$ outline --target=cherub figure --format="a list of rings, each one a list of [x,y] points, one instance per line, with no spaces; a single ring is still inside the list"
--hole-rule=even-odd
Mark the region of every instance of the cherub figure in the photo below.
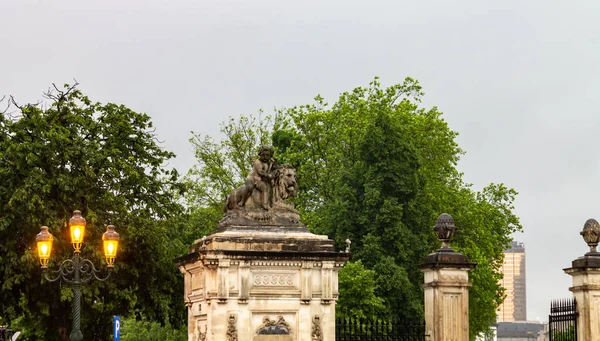
[[[272,202],[272,195],[274,172],[277,167],[277,161],[273,156],[274,152],[273,147],[264,145],[260,147],[259,154],[259,158],[253,161],[252,169],[247,178],[246,187],[252,186],[255,191],[253,194],[253,200],[256,205],[266,210],[270,209]]]

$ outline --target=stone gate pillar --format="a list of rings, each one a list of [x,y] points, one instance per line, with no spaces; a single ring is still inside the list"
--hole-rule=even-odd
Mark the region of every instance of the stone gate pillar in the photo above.
[[[424,274],[424,300],[426,331],[430,341],[469,341],[469,300],[468,293],[470,285],[468,278],[468,272],[476,265],[468,262],[467,257],[451,249],[448,244],[454,233],[455,227],[452,217],[447,214],[443,214],[438,217],[434,230],[437,236],[442,242],[442,247],[426,257],[421,268]]]
[[[572,267],[563,270],[571,276],[573,285],[569,290],[572,291],[577,303],[577,310],[578,314],[577,325],[577,330],[578,340],[589,341],[596,340],[600,340],[600,253],[596,248],[600,239],[600,225],[595,219],[589,219],[585,224],[582,232],[580,233],[590,248],[590,252],[572,262]]]
[[[335,302],[338,296],[338,271],[350,255],[346,252],[335,252],[333,242],[325,236],[314,235],[303,227],[281,229],[264,225],[260,227],[237,227],[229,226],[224,230],[199,240],[190,247],[189,254],[178,259],[179,268],[185,275],[185,299],[188,304],[188,341],[335,341]]]
[[[188,250],[188,254],[177,259],[178,267],[185,277],[184,299],[188,308],[188,341],[335,341],[335,303],[338,297],[338,273],[340,268],[349,258],[349,243],[346,252],[334,250],[335,243],[326,236],[312,234],[300,220],[300,213],[294,207],[292,200],[297,192],[295,170],[290,164],[279,164],[273,156],[273,147],[262,146],[244,185],[227,196],[225,213],[218,224],[216,232],[195,241]]]

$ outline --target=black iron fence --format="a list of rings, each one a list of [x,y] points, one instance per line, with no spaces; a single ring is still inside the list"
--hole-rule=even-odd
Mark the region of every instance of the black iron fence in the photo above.
[[[574,297],[571,299],[563,299],[552,301],[551,304],[549,319],[549,337],[550,341],[577,341],[577,319],[578,315],[577,310],[577,303]]]
[[[345,319],[341,318],[336,320],[336,341],[425,341],[425,322],[422,320],[408,320],[392,318],[393,319]]]

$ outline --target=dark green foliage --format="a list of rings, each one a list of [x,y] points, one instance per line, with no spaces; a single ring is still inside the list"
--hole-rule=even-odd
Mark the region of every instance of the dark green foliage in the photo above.
[[[336,308],[336,316],[343,318],[357,317],[358,318],[364,318],[381,315],[385,310],[383,303],[383,299],[375,295],[375,288],[377,287],[375,281],[375,271],[366,269],[360,260],[356,262],[349,262],[340,270],[339,277],[339,291],[344,293],[338,300]]]
[[[147,319],[137,320],[134,318],[127,318],[122,320],[121,341],[187,341],[188,339],[187,329],[185,326],[175,330],[170,324],[162,325],[156,322],[145,320]]]
[[[164,168],[166,161],[174,156],[158,144],[149,116],[135,112],[122,105],[94,103],[73,86],[62,90],[47,94],[50,103],[44,107],[32,105],[18,107],[11,113],[0,114],[0,241],[0,317],[24,330],[23,338],[30,340],[59,340],[59,334],[71,330],[71,290],[66,283],[47,283],[42,279],[36,254],[35,237],[41,225],[48,225],[55,239],[51,268],[72,255],[66,223],[74,209],[81,209],[88,222],[82,256],[90,259],[100,268],[105,268],[101,247],[101,235],[109,223],[115,225],[122,239],[113,277],[105,283],[93,281],[84,286],[82,302],[82,330],[86,339],[108,340],[112,315],[142,314],[152,320],[169,321],[177,325],[182,322],[185,309],[181,301],[182,281],[171,259],[181,254],[173,239],[175,235],[166,221],[181,213],[181,206],[173,199],[183,188],[178,182],[178,172]]]
[[[552,340],[559,341],[577,341],[575,329],[573,325],[569,325],[569,327],[565,330],[552,331]]]

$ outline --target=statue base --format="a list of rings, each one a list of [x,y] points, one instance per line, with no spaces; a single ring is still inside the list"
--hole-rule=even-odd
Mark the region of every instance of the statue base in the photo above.
[[[258,227],[265,228],[302,228],[302,231],[309,232],[306,228],[300,221],[300,217],[299,213],[293,206],[282,202],[278,202],[268,209],[264,209],[256,206],[248,205],[231,210],[227,210],[225,214],[218,224],[218,231],[223,231],[232,226],[256,228]]]
[[[318,341],[335,339],[335,301],[338,296],[338,269],[349,259],[349,252],[334,252],[334,242],[325,236],[312,234],[300,222],[288,220],[281,224],[281,220],[271,219],[260,224],[255,221],[247,223],[249,211],[236,210],[238,215],[225,216],[216,233],[196,241],[190,248],[188,254],[176,260],[180,270],[185,276],[185,300],[188,307],[188,341],[235,341],[239,340],[258,341]]]

